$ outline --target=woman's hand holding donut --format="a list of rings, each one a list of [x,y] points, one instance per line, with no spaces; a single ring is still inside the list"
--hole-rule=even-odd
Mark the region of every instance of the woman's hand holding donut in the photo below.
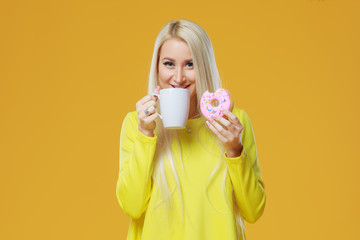
[[[207,121],[208,126],[212,131],[219,139],[222,142],[226,152],[227,157],[232,158],[238,157],[242,154],[243,146],[241,140],[241,134],[243,130],[243,127],[236,115],[225,109],[220,110],[231,120],[231,122],[223,117],[219,116],[215,118],[212,122]]]
[[[156,124],[155,119],[159,116],[156,111],[156,105],[157,97],[156,97],[152,95],[147,95],[144,97],[136,103],[136,108],[139,122],[138,126],[138,130],[144,134],[145,135],[150,137],[154,137],[154,133],[153,133],[156,127]],[[159,94],[160,87],[156,86],[155,91],[154,89],[153,93]]]

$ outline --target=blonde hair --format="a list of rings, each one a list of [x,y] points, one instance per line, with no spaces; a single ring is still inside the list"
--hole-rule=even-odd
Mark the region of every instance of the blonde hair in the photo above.
[[[206,31],[194,22],[184,19],[174,21],[170,21],[165,24],[159,33],[156,39],[153,53],[149,77],[148,94],[152,94],[156,86],[160,85],[158,79],[158,72],[159,50],[164,42],[173,38],[177,38],[186,42],[191,50],[193,63],[195,71],[195,75],[196,93],[197,99],[200,99],[203,93],[207,90],[213,92],[222,86],[221,81],[216,64],[212,45]],[[154,159],[154,171],[152,177],[155,184],[160,188],[155,190],[158,190],[162,196],[162,200],[155,204],[154,208],[163,202],[171,209],[174,205],[172,195],[173,191],[170,191],[166,178],[165,171],[165,159],[167,159],[171,167],[178,191],[180,197],[182,222],[184,217],[182,193],[175,163],[175,158],[171,149],[172,141],[176,140],[179,148],[181,165],[182,163],[181,148],[179,139],[176,130],[168,130],[164,129],[162,121],[157,117],[155,131],[158,138],[157,147]],[[238,239],[246,239],[244,222],[235,201],[234,191],[232,193],[233,209],[236,222],[236,227]],[[217,170],[220,168],[221,164],[225,164],[225,169],[223,181],[223,194],[226,196],[224,191],[226,191],[225,182],[228,170],[224,157],[224,150],[222,145],[215,135],[209,130],[213,136],[213,140],[217,142],[221,152],[218,164],[209,177],[206,188]],[[206,119],[201,117],[201,128],[205,126]],[[197,133],[197,137],[200,143],[206,150],[212,154],[201,142]],[[197,101],[196,109],[200,112],[199,100]],[[206,195],[211,205],[214,207],[209,199],[207,190]]]

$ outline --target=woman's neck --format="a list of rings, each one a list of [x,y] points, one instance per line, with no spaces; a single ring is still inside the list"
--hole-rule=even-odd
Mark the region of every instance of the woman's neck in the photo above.
[[[197,102],[195,97],[194,99],[190,101],[190,106],[189,115],[188,119],[191,119],[200,117],[199,111],[197,109],[197,104],[196,104]]]
[[[190,111],[188,119],[191,119],[200,117],[200,116],[199,112],[195,109],[197,111],[192,113]]]

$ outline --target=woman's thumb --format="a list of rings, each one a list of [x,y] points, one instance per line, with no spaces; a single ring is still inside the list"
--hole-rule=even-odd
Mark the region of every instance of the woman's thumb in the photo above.
[[[153,94],[160,94],[160,87],[158,86],[157,85],[153,91]],[[158,98],[157,96],[153,96],[156,97],[156,101]]]
[[[160,93],[159,90],[160,92],[160,87],[158,86],[156,86],[153,92],[155,94],[159,94]]]

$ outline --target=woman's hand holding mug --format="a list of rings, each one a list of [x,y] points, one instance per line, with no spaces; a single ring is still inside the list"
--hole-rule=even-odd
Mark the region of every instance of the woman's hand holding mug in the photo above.
[[[147,95],[144,97],[136,103],[136,108],[139,121],[138,128],[138,130],[144,134],[145,135],[150,137],[154,137],[154,133],[153,133],[156,127],[156,124],[155,119],[159,116],[157,112],[156,111],[156,105],[157,97],[156,97],[152,95]],[[157,86],[156,87],[152,93],[159,94],[160,88],[161,87]]]

